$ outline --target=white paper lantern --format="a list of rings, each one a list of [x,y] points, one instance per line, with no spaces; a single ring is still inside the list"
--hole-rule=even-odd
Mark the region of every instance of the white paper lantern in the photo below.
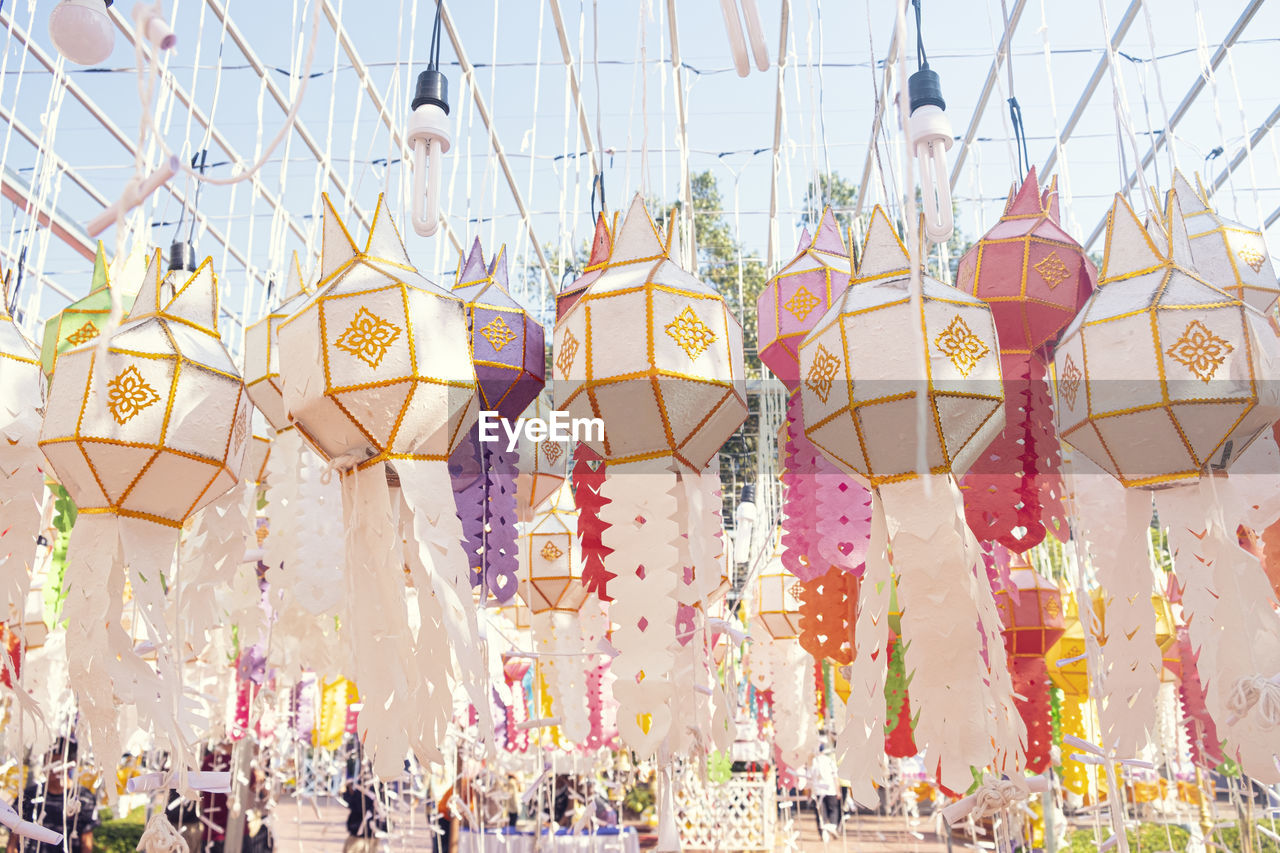
[[[290,428],[291,424],[284,406],[280,376],[280,350],[277,332],[279,325],[303,305],[311,295],[311,290],[304,282],[296,251],[289,269],[282,299],[277,307],[260,320],[246,327],[244,349],[245,383],[252,401],[274,430],[279,431]]]
[[[1196,271],[1220,288],[1262,312],[1267,313],[1275,306],[1280,290],[1264,236],[1258,229],[1252,229],[1223,217],[1212,208],[1207,193],[1197,173],[1194,189],[1180,172],[1175,171],[1173,189],[1180,203]]]

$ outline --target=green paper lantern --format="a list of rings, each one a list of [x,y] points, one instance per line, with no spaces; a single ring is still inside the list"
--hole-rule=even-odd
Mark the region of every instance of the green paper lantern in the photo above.
[[[103,244],[99,240],[89,294],[54,315],[46,322],[40,356],[42,369],[47,380],[52,376],[58,356],[66,351],[96,339],[109,319],[111,311],[111,287]],[[129,315],[136,294],[126,294],[121,292],[121,317]]]

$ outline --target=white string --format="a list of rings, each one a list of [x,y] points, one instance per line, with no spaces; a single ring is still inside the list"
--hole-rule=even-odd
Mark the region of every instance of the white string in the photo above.
[[[1018,165],[1019,160],[1013,139],[1014,135],[1009,123],[1009,117],[1007,109],[998,110],[1000,115],[1008,154],[1010,171],[1014,182],[1020,183],[1023,177],[1018,171]],[[990,39],[992,46],[992,53],[995,57],[1000,55],[1000,44],[1003,39],[1003,34],[1008,28],[1007,22],[1003,20],[1000,30],[1001,36],[997,37],[991,5],[987,4],[987,13]],[[997,73],[994,77],[995,84],[999,93],[1001,101],[1007,104],[1008,94],[1005,90],[1002,75]],[[1006,63],[1012,63],[1012,33],[1008,51],[1005,56]],[[946,179],[944,175],[941,179]]]
[[[1257,220],[1260,228],[1265,221],[1265,214],[1262,207],[1258,187],[1258,180],[1253,153],[1252,137],[1245,111],[1245,107],[1233,58],[1234,47],[1228,47],[1226,54],[1226,59],[1242,127],[1245,156],[1249,171],[1250,183],[1250,190],[1253,198]]]
[[[305,71],[299,83],[295,100],[287,114],[283,125],[255,163],[240,173],[228,178],[215,178],[202,175],[179,157],[179,164],[182,171],[196,181],[215,185],[230,186],[252,178],[267,162],[277,146],[293,128],[307,88],[318,35],[321,3],[317,0],[313,5],[311,43],[308,49]],[[149,128],[166,157],[175,155],[167,145],[149,110],[149,99],[142,99],[142,112],[144,128]],[[136,49],[141,57],[141,45],[145,40],[140,35],[136,42]],[[339,41],[335,39],[335,59],[334,76],[336,89],[336,57]],[[139,87],[143,86],[140,73]],[[265,73],[261,79],[266,79]]]
[[[1117,64],[1116,53],[1111,43],[1111,30],[1106,10],[1106,0],[1098,0],[1102,21],[1103,36],[1113,91],[1113,106],[1118,127],[1117,142],[1123,146],[1122,139],[1127,136],[1133,152],[1135,183],[1140,189],[1139,195],[1144,200],[1144,207],[1148,215],[1155,217],[1157,212],[1152,209],[1150,197],[1145,189],[1146,181],[1139,148],[1128,113],[1127,99],[1124,86],[1123,75]],[[1121,181],[1128,185],[1128,176],[1124,175]],[[1132,198],[1126,186],[1126,193]]]
[[[1083,239],[1083,229],[1074,215],[1069,165],[1061,138],[1061,131],[1056,100],[1047,16],[1046,0],[1041,0],[1041,25],[1040,29],[1045,60],[1046,88],[1049,95],[1057,168],[1059,179],[1058,183],[1059,205],[1064,227],[1069,222],[1068,232],[1077,240]],[[1047,180],[1049,176],[1045,174],[1042,179]]]
[[[1211,103],[1219,139],[1225,141],[1227,137],[1222,119],[1216,74],[1213,68],[1209,52],[1202,11],[1199,0],[1193,0],[1194,13],[1197,37],[1197,54],[1201,63],[1201,75],[1209,84],[1211,95]],[[1233,217],[1238,220],[1238,201],[1232,176],[1228,173],[1227,185],[1232,197]]]
[[[1150,61],[1155,72],[1156,87],[1163,120],[1163,138],[1168,154],[1171,175],[1178,167],[1175,143],[1176,139],[1171,123],[1167,102],[1164,93],[1160,71],[1149,0],[1140,0],[1145,22],[1151,59]],[[1152,146],[1156,139],[1152,136]]]

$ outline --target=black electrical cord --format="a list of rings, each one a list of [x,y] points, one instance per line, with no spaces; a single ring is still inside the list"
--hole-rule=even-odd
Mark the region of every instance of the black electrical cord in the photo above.
[[[442,13],[442,4],[443,0],[437,0],[437,4],[433,26],[432,35],[428,55],[428,69],[433,70],[439,70],[441,39]]]
[[[920,0],[911,0],[915,11],[917,39],[917,56],[919,68],[924,69],[929,67],[926,53],[922,36],[921,21],[921,5]]]

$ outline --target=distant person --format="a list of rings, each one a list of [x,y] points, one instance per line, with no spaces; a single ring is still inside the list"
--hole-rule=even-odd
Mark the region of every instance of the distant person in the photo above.
[[[64,835],[63,842],[57,845],[40,843],[11,834],[6,849],[7,853],[54,853],[61,850],[70,853],[92,853],[94,846],[93,830],[98,825],[96,797],[93,792],[76,781],[77,748],[76,743],[59,738],[46,758],[46,781],[42,784],[31,784],[24,789],[22,800],[22,815],[24,819]]]
[[[360,780],[349,781],[343,795],[348,811],[346,825],[348,836],[343,849],[344,853],[374,853],[378,848],[377,835],[387,831],[387,821],[376,796],[378,791],[371,776],[364,774]]]
[[[810,790],[815,802],[815,812],[820,834],[824,841],[835,836],[840,828],[842,812],[840,795],[841,791],[837,763],[825,744],[821,744],[810,769]]]

